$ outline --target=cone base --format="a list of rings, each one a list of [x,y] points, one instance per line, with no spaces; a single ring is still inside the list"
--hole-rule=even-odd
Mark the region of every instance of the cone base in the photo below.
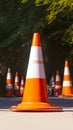
[[[11,105],[10,110],[16,112],[21,112],[30,111],[28,112],[33,111],[35,111],[40,112],[38,111],[43,112],[41,111],[46,112],[59,112],[64,110],[60,107],[56,106],[55,106],[49,103],[35,102],[36,103],[32,102],[24,102],[26,103],[21,103],[16,106],[12,106]]]

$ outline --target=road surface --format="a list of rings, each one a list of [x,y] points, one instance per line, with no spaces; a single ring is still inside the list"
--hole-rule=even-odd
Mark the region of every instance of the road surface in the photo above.
[[[9,108],[11,107],[9,106],[16,105],[20,102],[21,102],[21,97],[14,97],[12,98],[0,98],[0,129],[3,130],[73,130],[73,98],[61,98],[53,97],[49,97],[49,102],[50,102],[55,105],[60,106],[63,108],[63,112],[11,112]]]

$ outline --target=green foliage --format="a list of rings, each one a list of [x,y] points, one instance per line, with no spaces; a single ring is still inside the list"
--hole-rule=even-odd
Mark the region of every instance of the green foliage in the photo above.
[[[28,2],[30,0],[21,0],[21,4],[22,2],[23,4]]]
[[[71,25],[70,26],[66,31],[62,39],[63,44],[67,44],[65,45],[69,44],[67,45],[72,46],[73,44],[73,24]]]
[[[70,59],[72,58],[73,42],[73,0],[30,0],[0,0],[0,53],[1,59],[0,57],[0,62],[4,62],[6,64],[13,65],[16,61],[16,56],[21,53],[22,45],[24,49],[24,50],[26,53],[27,56],[26,48],[30,49],[31,40],[32,38],[32,34],[35,32],[39,32],[41,35],[42,44],[43,48],[43,52],[45,52],[44,58],[47,65],[49,59],[48,57],[50,54],[49,50],[49,46],[53,45],[52,46],[53,49],[53,46],[55,50],[53,51],[56,51],[55,55],[57,55],[57,51],[65,60],[65,57],[67,57]],[[3,59],[6,57],[6,60]],[[50,43],[49,44],[49,45],[46,44]]]

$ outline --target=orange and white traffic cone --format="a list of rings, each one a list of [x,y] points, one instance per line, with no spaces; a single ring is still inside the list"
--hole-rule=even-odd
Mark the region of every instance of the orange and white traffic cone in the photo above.
[[[61,87],[60,74],[58,69],[56,72],[56,73],[55,86],[54,91],[54,95],[57,96],[61,95]]]
[[[15,96],[19,96],[19,90],[20,92],[19,87],[20,89],[19,84],[19,73],[17,72],[16,71],[15,75],[14,88],[14,94]]]
[[[68,60],[65,61],[64,75],[63,81],[62,92],[62,96],[73,96],[72,91],[72,84],[71,77],[70,73]]]
[[[12,76],[10,68],[8,68],[7,76],[6,81],[6,94],[4,94],[8,97],[14,96],[13,95],[13,89],[12,80]]]
[[[20,96],[23,96],[24,88],[24,76],[22,76],[21,79],[20,90]]]
[[[44,68],[42,53],[41,46],[40,37],[39,33],[34,33],[33,37],[32,46],[31,48],[29,60],[27,72],[25,84],[25,90],[23,95],[22,102],[19,104],[15,106],[13,106],[9,109],[12,111],[53,111],[51,112],[56,111],[62,111],[62,108],[57,106],[51,105],[53,104],[48,103],[48,97],[46,80]]]

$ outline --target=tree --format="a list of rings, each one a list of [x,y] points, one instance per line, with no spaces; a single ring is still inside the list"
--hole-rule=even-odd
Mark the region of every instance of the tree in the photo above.
[[[70,65],[73,66],[72,60],[73,50],[73,7],[72,0],[68,1],[70,0],[35,0],[10,0],[12,1],[5,0],[1,0],[0,3],[0,63],[1,65],[5,64],[7,68],[9,65],[12,69],[14,72],[17,68],[21,73],[24,71],[26,72],[28,62],[29,54],[30,47],[33,33],[38,31],[40,33],[42,42],[42,47],[44,55],[44,59],[47,77],[49,77],[50,73],[51,73],[55,72],[56,68],[58,68],[62,69],[63,67],[63,63],[66,58],[68,58],[70,62]]]

